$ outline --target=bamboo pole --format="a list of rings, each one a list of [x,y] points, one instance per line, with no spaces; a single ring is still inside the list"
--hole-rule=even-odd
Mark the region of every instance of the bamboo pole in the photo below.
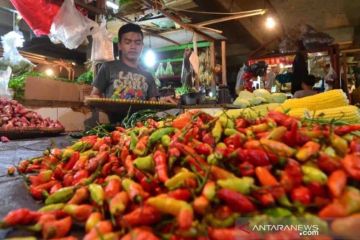
[[[222,55],[221,53],[222,61],[222,84],[225,86],[227,86],[227,80],[226,63],[226,43],[225,41],[221,41],[221,51]]]

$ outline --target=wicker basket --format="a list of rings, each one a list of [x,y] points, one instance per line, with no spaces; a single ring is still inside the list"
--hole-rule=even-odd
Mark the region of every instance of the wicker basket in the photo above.
[[[12,140],[17,139],[33,138],[40,137],[47,137],[56,136],[64,132],[65,128],[43,128],[29,127],[23,128],[15,127],[10,129],[0,128],[0,136],[5,136]]]

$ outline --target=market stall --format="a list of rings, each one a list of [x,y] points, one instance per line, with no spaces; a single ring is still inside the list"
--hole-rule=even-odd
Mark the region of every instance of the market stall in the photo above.
[[[357,106],[352,105],[348,96],[336,83],[333,89],[302,98],[292,99],[286,88],[273,89],[262,81],[268,71],[281,66],[285,70],[291,70],[294,59],[293,51],[280,55],[253,57],[242,70],[236,98],[232,101],[228,90],[227,61],[227,45],[221,29],[206,27],[228,21],[263,14],[263,9],[234,13],[229,16],[190,22],[178,4],[185,5],[184,1],[121,1],[92,1],[66,1],[62,4],[70,4],[86,31],[72,35],[76,38],[92,35],[92,41],[106,40],[106,56],[99,53],[103,46],[92,47],[91,66],[78,81],[89,81],[91,73],[96,75],[100,65],[118,58],[119,54],[114,49],[116,40],[108,36],[120,24],[136,21],[145,32],[143,39],[147,50],[153,50],[160,58],[148,68],[160,82],[161,97],[175,97],[177,102],[165,102],[163,98],[153,100],[113,97],[89,96],[89,89],[78,88],[71,82],[61,82],[37,76],[27,78],[24,90],[25,101],[12,100],[9,96],[0,99],[0,190],[3,194],[0,216],[0,238],[45,239],[87,240],[106,239],[136,240],[145,239],[193,240],[282,239],[356,239],[360,236],[358,216],[360,209],[359,169],[360,161],[360,112]],[[67,124],[77,124],[98,110],[117,117],[117,122],[99,121],[95,127],[73,133]],[[315,73],[315,63],[332,62],[338,71],[337,46],[331,45],[327,54],[309,53],[309,73]],[[64,39],[59,30],[51,34],[67,47],[79,47],[82,39]],[[60,118],[60,103],[82,115],[77,117]],[[50,29],[27,16],[33,30],[49,33]],[[51,59],[51,64],[74,69],[72,63]],[[28,9],[16,0],[11,0],[18,9]],[[59,10],[59,4],[51,1],[45,4],[54,4],[53,12]],[[70,81],[77,79],[72,71],[68,71]],[[100,23],[98,31],[87,29]],[[200,10],[191,8],[192,14],[198,14]],[[21,57],[32,57],[20,51]],[[112,11],[109,5],[121,10]],[[55,104],[45,110],[46,104]],[[46,99],[50,94],[53,99]]]

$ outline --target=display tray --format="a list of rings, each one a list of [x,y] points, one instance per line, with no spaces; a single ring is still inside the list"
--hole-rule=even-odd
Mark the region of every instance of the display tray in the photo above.
[[[167,103],[156,101],[151,101],[131,100],[121,99],[99,98],[86,98],[85,100],[85,104],[91,107],[95,107],[100,109],[106,112],[121,113],[126,113],[131,107],[131,111],[137,111],[145,109],[167,110],[168,109],[176,108],[178,106],[175,104]]]
[[[1,128],[0,126],[0,136],[5,136],[12,140],[17,139],[33,138],[42,137],[47,137],[56,136],[65,131],[65,129],[63,128],[47,128],[25,127],[27,128],[21,127],[16,127],[9,129]]]

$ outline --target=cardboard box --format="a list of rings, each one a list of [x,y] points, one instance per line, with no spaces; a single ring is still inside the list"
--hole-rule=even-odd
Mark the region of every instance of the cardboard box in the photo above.
[[[25,91],[24,96],[26,100],[46,100],[57,101],[76,102],[80,102],[80,92],[78,84],[65,82],[60,81],[47,78],[37,77],[27,77],[25,84]]]

